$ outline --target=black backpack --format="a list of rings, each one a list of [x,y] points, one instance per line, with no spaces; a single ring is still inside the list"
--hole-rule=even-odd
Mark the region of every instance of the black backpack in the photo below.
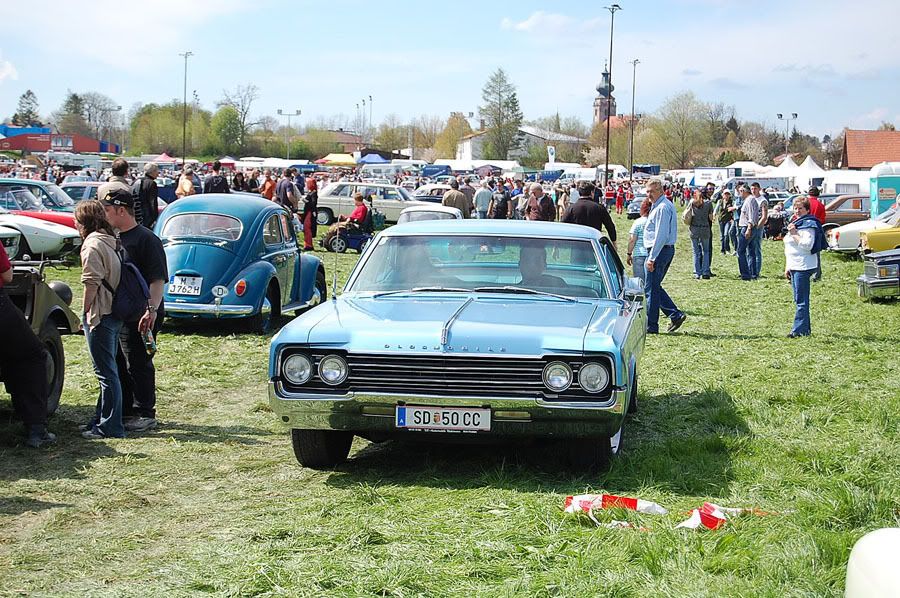
[[[150,294],[148,285],[137,267],[128,256],[127,251],[119,245],[115,252],[120,261],[120,281],[117,287],[113,288],[105,278],[102,282],[104,287],[113,294],[112,315],[125,323],[137,322],[145,312],[149,303]]]

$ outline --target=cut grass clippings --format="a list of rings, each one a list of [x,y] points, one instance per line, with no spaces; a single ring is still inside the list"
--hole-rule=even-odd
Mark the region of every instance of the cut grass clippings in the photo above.
[[[565,471],[553,445],[479,447],[356,442],[348,464],[318,473],[296,464],[287,432],[268,409],[266,395],[267,337],[246,334],[228,323],[164,328],[157,358],[160,429],[123,440],[85,441],[76,428],[90,418],[98,387],[81,337],[65,337],[67,375],[61,408],[50,422],[59,444],[41,451],[25,449],[7,397],[0,394],[0,595],[175,596],[205,594],[240,596],[390,595],[559,596],[840,596],[852,544],[870,530],[900,524],[900,466],[897,302],[861,302],[854,289],[862,263],[825,254],[823,281],[812,286],[812,338],[786,339],[793,316],[790,286],[783,278],[782,244],[764,241],[763,279],[749,284],[738,280],[736,258],[714,255],[712,280],[692,280],[690,242],[682,232],[666,287],[689,318],[678,334],[649,337],[640,373],[639,411],[627,421],[624,452],[606,475],[580,475]],[[561,513],[565,495],[602,491],[656,501],[671,510],[663,517],[614,510],[596,513],[601,522],[626,519],[650,530],[598,529],[585,518]],[[743,515],[716,532],[672,529],[704,501],[771,512],[770,516]],[[324,258],[330,286],[335,261],[342,282],[358,256],[318,253]],[[49,270],[49,277],[66,279],[80,296],[77,270]],[[616,216],[622,238],[631,222]]]

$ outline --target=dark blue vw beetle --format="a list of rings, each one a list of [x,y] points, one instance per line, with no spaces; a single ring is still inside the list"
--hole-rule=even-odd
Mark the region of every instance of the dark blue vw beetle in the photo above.
[[[168,264],[169,280],[164,293],[165,315],[178,319],[248,318],[252,329],[264,332],[269,329],[273,319],[288,311],[299,311],[325,301],[327,289],[324,266],[317,257],[300,253],[292,216],[280,205],[256,196],[241,194],[203,194],[183,198],[169,205],[160,216],[154,230],[164,244]]]

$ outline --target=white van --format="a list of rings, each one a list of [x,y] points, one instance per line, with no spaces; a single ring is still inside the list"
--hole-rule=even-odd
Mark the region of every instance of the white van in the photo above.
[[[405,167],[398,164],[384,163],[386,164],[369,164],[363,165],[360,171],[360,177],[364,179],[385,179],[392,180],[396,175],[401,173]]]

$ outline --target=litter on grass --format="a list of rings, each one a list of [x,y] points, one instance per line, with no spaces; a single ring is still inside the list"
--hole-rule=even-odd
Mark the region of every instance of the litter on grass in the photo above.
[[[571,514],[584,512],[597,526],[612,529],[637,529],[648,531],[647,527],[641,527],[626,521],[614,521],[602,523],[596,519],[593,512],[598,509],[621,508],[647,514],[666,515],[669,511],[657,503],[641,499],[605,494],[587,494],[567,496],[564,503],[564,512]],[[722,527],[730,518],[743,514],[768,515],[769,513],[749,508],[732,508],[724,507],[705,501],[702,506],[690,512],[690,517],[676,526],[676,528],[693,529],[705,528],[712,530]]]

